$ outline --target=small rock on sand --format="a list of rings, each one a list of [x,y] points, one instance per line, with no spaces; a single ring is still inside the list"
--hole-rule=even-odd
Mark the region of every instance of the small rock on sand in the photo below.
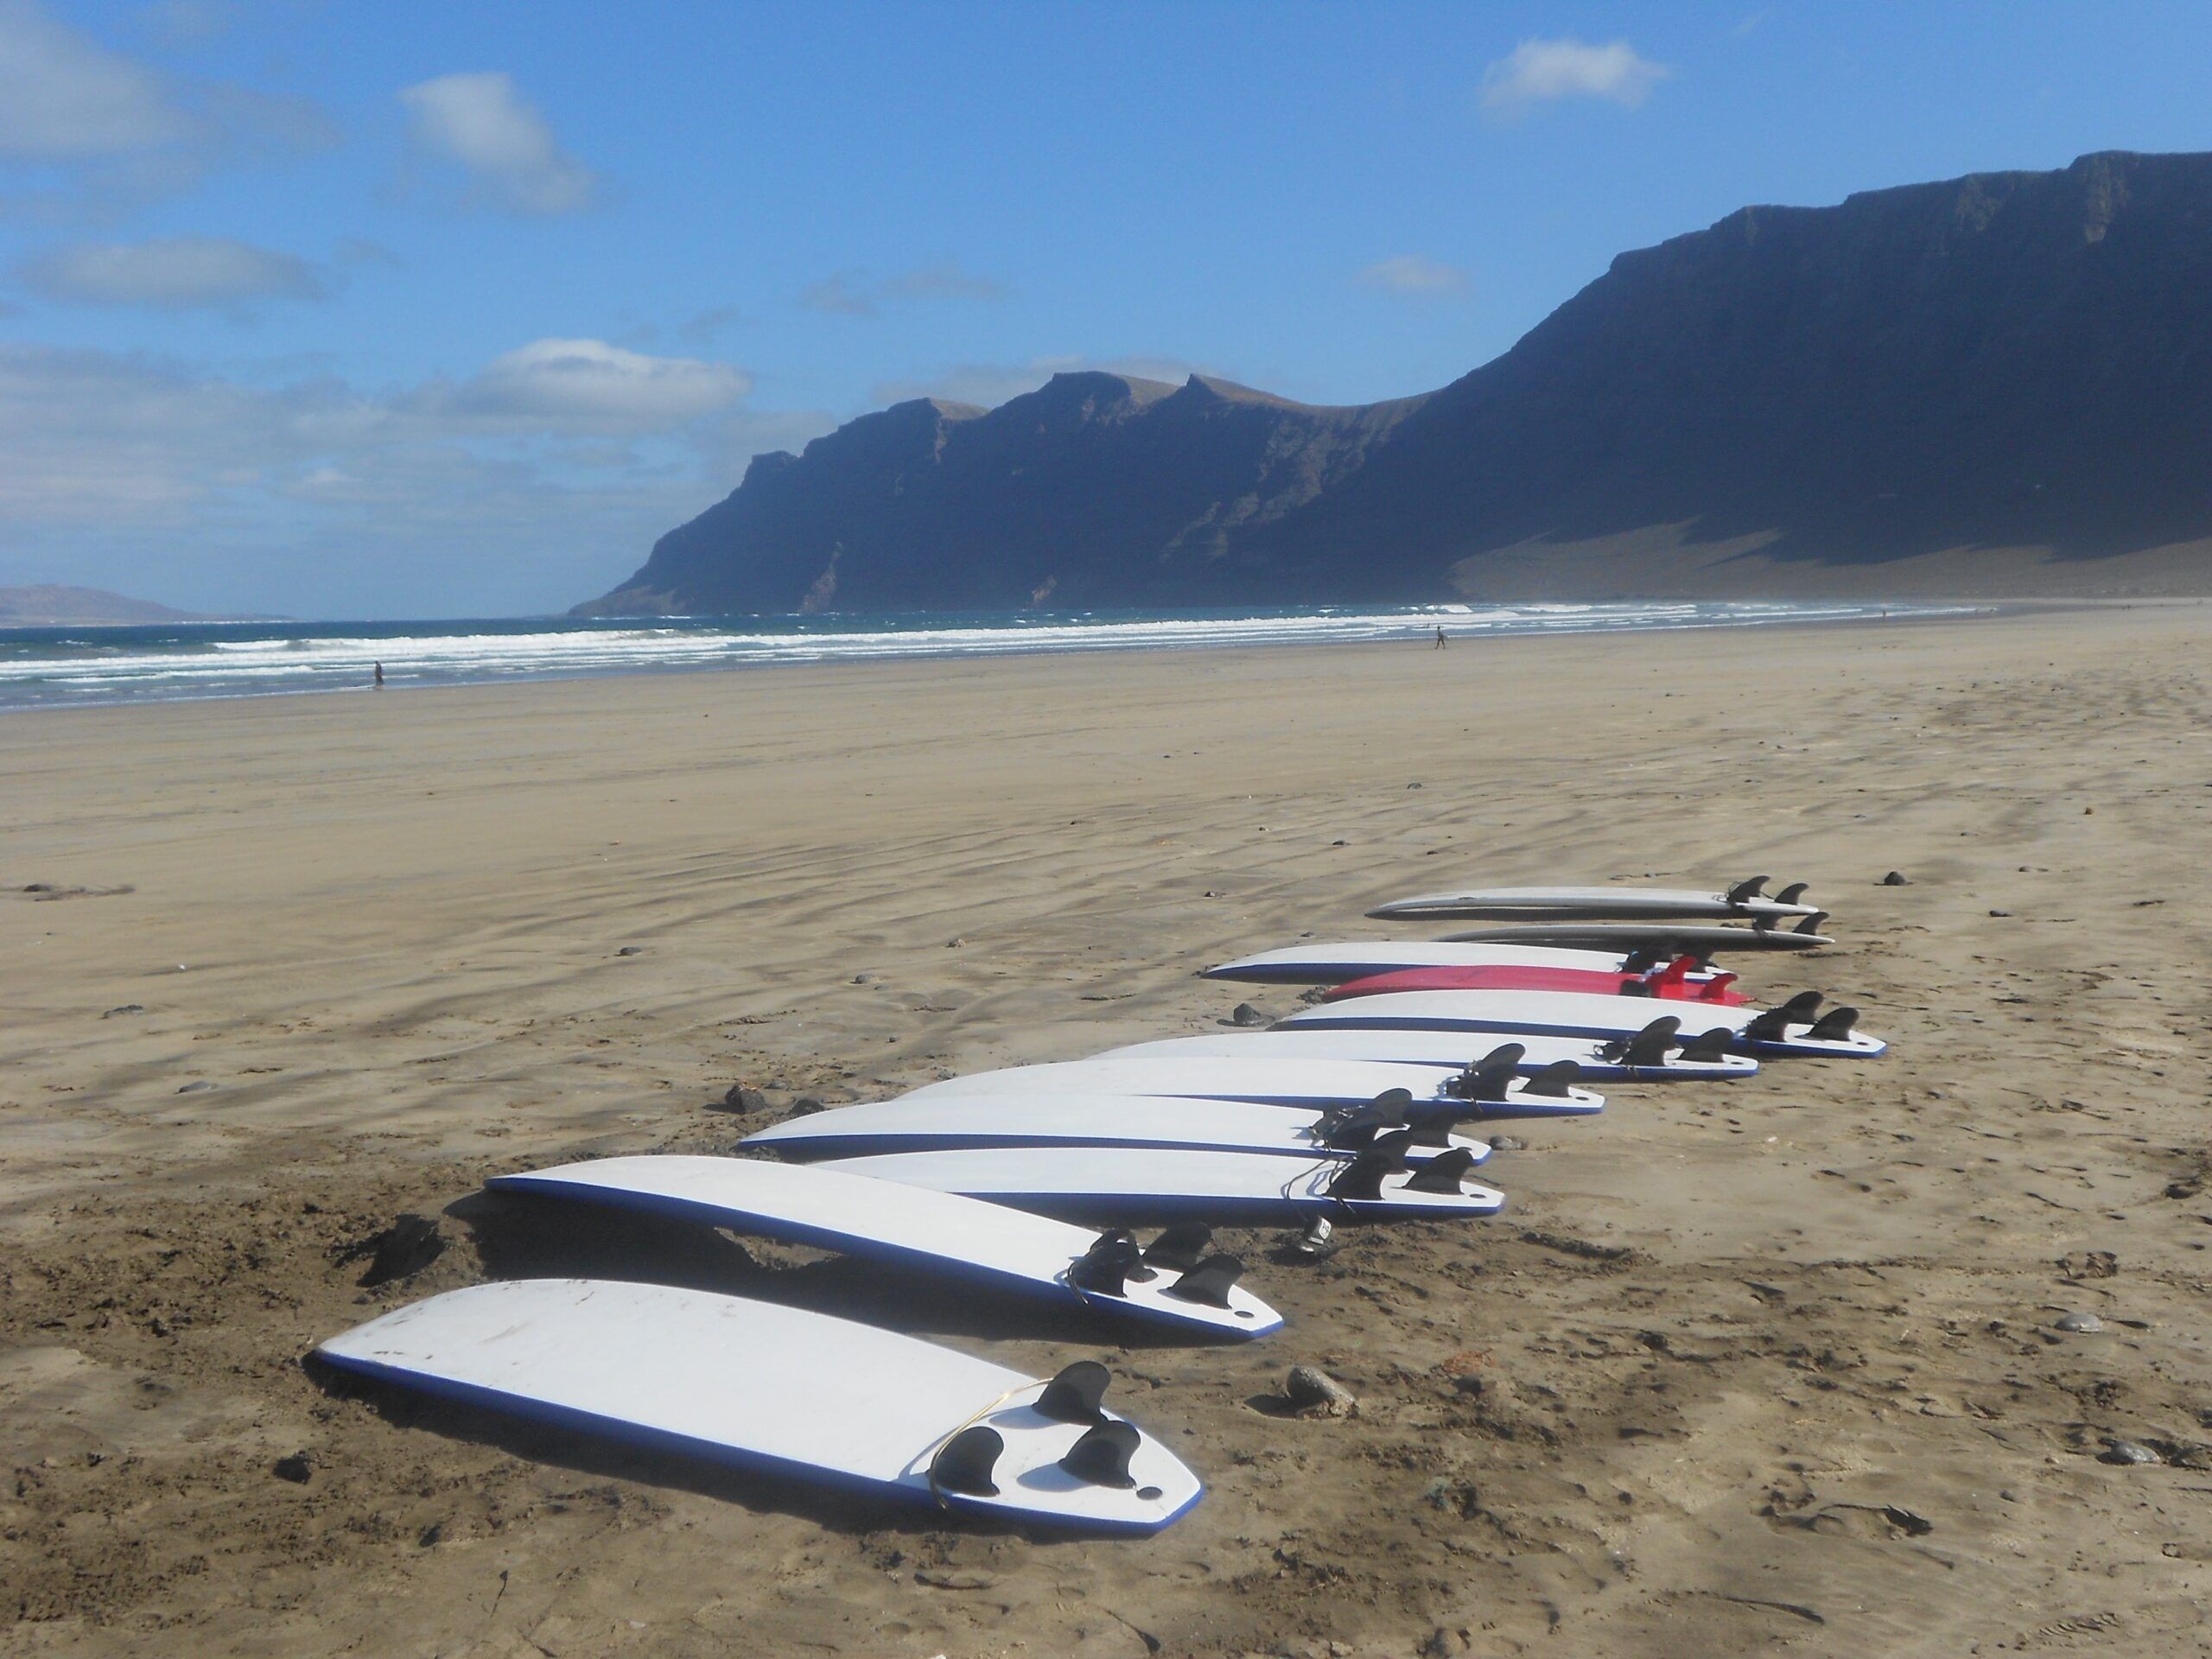
[[[723,1096],[721,1103],[725,1108],[737,1112],[750,1113],[766,1110],[769,1103],[765,1095],[758,1090],[741,1084],[732,1085]]]
[[[218,1086],[213,1082],[206,1080],[198,1080],[181,1086],[175,1090],[178,1095],[184,1095],[211,1091]]]
[[[145,1006],[134,1003],[130,1003],[115,1007],[105,1011],[102,1015],[103,1019],[146,1013]]]
[[[303,1451],[277,1459],[271,1467],[271,1473],[279,1478],[294,1484],[305,1484],[310,1480],[314,1466],[311,1456]]]
[[[2126,1439],[2113,1438],[2107,1440],[2107,1449],[2099,1459],[2107,1463],[2128,1465],[2155,1465],[2161,1461],[2157,1452],[2145,1446]]]
[[[1249,1003],[1240,1003],[1232,1010],[1229,1023],[1240,1027],[1263,1027],[1270,1023],[1267,1015]]]
[[[1330,1376],[1314,1367],[1301,1365],[1293,1367],[1287,1376],[1283,1395],[1300,1414],[1340,1418],[1351,1416],[1357,1408],[1357,1397]]]
[[[2012,912],[2007,909],[1997,908],[1992,908],[1988,912],[1989,916],[1995,918],[2008,918],[2012,916]]]
[[[1494,1151],[1509,1152],[1523,1150],[1527,1147],[1525,1142],[1512,1135],[1498,1135],[1491,1137],[1489,1142]]]
[[[2093,1333],[2103,1331],[2105,1327],[2102,1320],[2092,1313],[2069,1313],[2055,1321],[2054,1329],[2070,1333]]]
[[[643,948],[633,945],[627,945],[619,948],[614,954],[619,957],[630,957],[638,956],[643,953]]]
[[[1891,870],[1882,879],[1880,885],[1891,887],[1900,887],[1910,884],[1909,879],[1899,871]]]

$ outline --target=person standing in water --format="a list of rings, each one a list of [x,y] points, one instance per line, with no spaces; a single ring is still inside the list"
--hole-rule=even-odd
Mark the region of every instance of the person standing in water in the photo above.
[[[385,672],[380,660],[374,663],[373,684],[376,689],[383,689],[385,683]]]

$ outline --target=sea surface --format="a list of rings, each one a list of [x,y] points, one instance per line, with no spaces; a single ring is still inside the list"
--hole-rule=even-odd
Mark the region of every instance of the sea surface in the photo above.
[[[1185,612],[1033,613],[1017,616],[952,613],[591,620],[525,619],[365,622],[247,622],[105,627],[0,628],[0,709],[366,690],[379,663],[391,689],[641,672],[923,658],[974,657],[1037,652],[1422,640],[1440,626],[1459,645],[1501,636],[1728,627],[1955,613],[1965,607],[1840,603],[1671,603],[1647,602]]]

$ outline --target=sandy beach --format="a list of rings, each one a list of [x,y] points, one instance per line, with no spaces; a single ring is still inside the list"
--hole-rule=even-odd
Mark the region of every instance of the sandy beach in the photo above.
[[[2212,1543],[2212,1376],[2206,1316],[2212,609],[2184,604],[1934,623],[1308,650],[1141,653],[771,671],[35,714],[1,719],[0,1433],[12,1483],[0,1500],[1,1651],[22,1654],[1129,1656],[2198,1651]],[[484,1198],[487,1174],[594,1154],[723,1150],[803,1097],[870,1099],[951,1074],[1218,1027],[1239,1001],[1287,1014],[1294,993],[1196,981],[1206,963],[1314,936],[1372,936],[1368,904],[1461,881],[1733,879],[1809,880],[1843,950],[1739,964],[1754,991],[1827,990],[1893,1043],[1881,1062],[1779,1062],[1732,1086],[1613,1087],[1597,1121],[1519,1126],[1483,1176],[1510,1198],[1500,1219],[1365,1230],[1321,1265],[1271,1261],[1272,1236],[1235,1236],[1287,1330],[1240,1349],[1137,1344],[1003,1305],[945,1306],[801,1251]],[[572,1273],[775,1291],[1034,1370],[1103,1357],[1120,1402],[1206,1478],[1205,1503],[1156,1540],[1044,1542],[856,1509],[319,1383],[300,1363],[317,1339],[427,1294],[491,1278]],[[447,1248],[414,1275],[365,1289],[363,1246],[405,1212],[435,1217]],[[1320,1364],[1360,1398],[1349,1421],[1286,1417],[1271,1402],[1293,1363]]]

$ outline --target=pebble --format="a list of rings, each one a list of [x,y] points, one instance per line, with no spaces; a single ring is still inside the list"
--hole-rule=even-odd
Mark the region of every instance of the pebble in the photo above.
[[[732,1085],[723,1096],[722,1104],[732,1110],[746,1113],[762,1111],[767,1109],[768,1102],[762,1091],[741,1084]]]
[[[1357,1408],[1357,1397],[1330,1376],[1313,1366],[1293,1366],[1287,1376],[1283,1395],[1300,1414],[1340,1418],[1351,1416]]]
[[[217,1086],[214,1083],[206,1080],[199,1080],[183,1085],[175,1091],[180,1095],[192,1094],[213,1090]]]
[[[101,1017],[105,1019],[125,1015],[143,1014],[147,1011],[143,1004],[130,1003],[112,1007],[104,1012]]]
[[[1232,1011],[1230,1020],[1232,1025],[1242,1027],[1264,1027],[1270,1023],[1268,1017],[1249,1003],[1239,1003]]]
[[[797,1116],[816,1114],[826,1109],[826,1103],[817,1096],[802,1096],[792,1102],[791,1116]]]
[[[1497,1135],[1490,1138],[1489,1143],[1495,1152],[1513,1152],[1525,1149],[1527,1143],[1512,1135]]]
[[[620,957],[629,957],[641,955],[643,948],[633,945],[620,947],[614,954]]]
[[[2104,1322],[2094,1313],[2069,1313],[2055,1321],[2055,1329],[2071,1333],[2094,1333],[2105,1330]]]
[[[2013,913],[2007,909],[1992,908],[1988,912],[1989,916],[1995,918],[2010,918]]]
[[[1891,887],[1900,887],[1910,884],[1910,880],[1899,871],[1891,870],[1883,877],[1880,885]]]
[[[313,1459],[304,1451],[277,1459],[271,1467],[271,1471],[276,1478],[296,1484],[305,1484],[310,1479],[314,1466]]]
[[[2107,1449],[2100,1460],[2112,1464],[2137,1465],[2158,1464],[2161,1460],[2157,1452],[2141,1444],[2123,1439],[2113,1438],[2107,1440]]]

